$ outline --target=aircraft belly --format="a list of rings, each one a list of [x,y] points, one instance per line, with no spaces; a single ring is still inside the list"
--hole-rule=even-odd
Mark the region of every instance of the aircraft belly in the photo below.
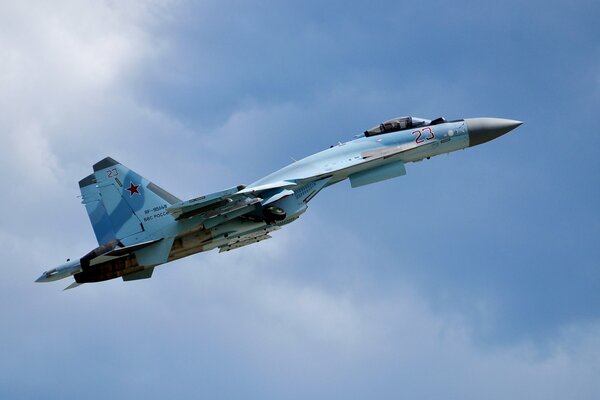
[[[136,260],[132,255],[115,259],[94,265],[88,269],[85,269],[80,272],[75,274],[74,278],[77,283],[83,283],[98,282],[116,278],[121,276],[138,272],[143,270],[146,268],[139,265]]]
[[[212,236],[208,230],[204,230],[184,235],[176,238],[170,252],[168,261],[175,260],[196,253],[205,251],[204,245],[212,240]]]
[[[175,239],[169,257],[169,261],[175,260],[196,253],[208,251],[220,247],[226,246],[234,242],[239,244],[240,238],[257,233],[259,238],[269,232],[280,228],[277,226],[271,226],[267,225],[263,222],[253,222],[237,219],[210,229],[206,229],[183,235]],[[241,247],[242,246],[232,246],[230,249]],[[263,238],[254,241],[259,241]]]

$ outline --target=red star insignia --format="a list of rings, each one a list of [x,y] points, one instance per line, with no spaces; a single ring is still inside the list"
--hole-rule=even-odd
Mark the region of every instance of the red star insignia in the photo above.
[[[126,190],[130,192],[130,196],[132,196],[135,194],[141,195],[138,189],[139,187],[139,185],[135,185],[134,183],[130,181],[130,185]]]

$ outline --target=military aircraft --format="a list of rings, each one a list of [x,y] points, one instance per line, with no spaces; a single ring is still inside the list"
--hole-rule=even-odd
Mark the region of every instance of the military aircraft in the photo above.
[[[125,281],[150,278],[156,266],[193,254],[218,248],[220,252],[228,251],[271,238],[270,233],[295,220],[307,210],[307,204],[324,188],[347,179],[353,188],[401,176],[406,174],[405,164],[488,142],[520,126],[522,121],[494,118],[470,118],[450,121],[440,118],[430,120],[408,116],[389,119],[347,142],[339,144],[295,162],[247,186],[241,185],[218,192],[183,201],[108,156],[93,165],[93,173],[79,181],[80,191],[99,246],[81,257],[44,272],[35,282],[49,282],[73,276],[75,280],[66,290],[84,283],[103,281],[120,277]]]

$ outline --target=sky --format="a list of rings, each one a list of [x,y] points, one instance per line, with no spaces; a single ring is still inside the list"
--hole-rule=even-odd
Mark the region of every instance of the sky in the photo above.
[[[192,397],[272,399],[338,398],[495,399],[597,399],[600,395],[600,176],[598,114],[600,107],[600,3],[592,0],[558,1],[305,1],[297,4],[271,1],[56,1],[0,2],[0,180],[3,189],[0,234],[3,278],[0,283],[0,398],[16,399],[188,398]],[[347,140],[383,120],[402,115],[435,118],[501,117],[524,121],[524,125],[493,142],[407,166],[407,176],[353,190],[346,181],[320,192],[300,219],[273,234],[273,239],[227,253],[201,253],[157,268],[152,279],[132,282],[113,280],[62,292],[70,281],[41,284],[33,282],[43,271],[83,255],[97,245],[76,185],[99,159],[111,156],[184,200],[253,181],[295,160]]]

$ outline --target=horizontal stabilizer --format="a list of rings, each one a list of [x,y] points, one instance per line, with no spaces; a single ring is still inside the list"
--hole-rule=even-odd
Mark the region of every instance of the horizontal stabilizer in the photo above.
[[[123,281],[130,281],[134,280],[147,279],[151,278],[152,275],[154,270],[154,267],[146,269],[145,269],[141,271],[130,274],[124,275],[122,277]]]
[[[93,250],[81,258],[81,266],[83,270],[91,266],[97,265],[116,258],[124,257],[154,244],[162,240],[163,239],[156,239],[118,248],[120,242],[108,243]]]
[[[83,284],[81,283],[79,283],[75,281],[73,283],[68,286],[64,289],[62,290],[64,291],[75,288]]]
[[[120,257],[129,254],[146,247],[151,245],[163,239],[155,239],[157,240],[152,240],[139,243],[128,246],[117,248],[109,252],[102,255],[102,256],[113,257]]]
[[[174,237],[166,237],[155,242],[152,246],[147,246],[142,249],[135,252],[137,263],[141,266],[152,266],[160,264],[167,262],[174,241]]]

